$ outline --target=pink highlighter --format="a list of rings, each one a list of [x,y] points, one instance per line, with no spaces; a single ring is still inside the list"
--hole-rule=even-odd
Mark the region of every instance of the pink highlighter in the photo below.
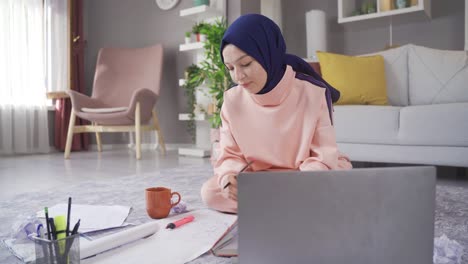
[[[192,215],[190,215],[186,217],[176,221],[172,223],[169,223],[166,227],[166,229],[173,229],[183,225],[190,222],[194,220],[194,216]]]

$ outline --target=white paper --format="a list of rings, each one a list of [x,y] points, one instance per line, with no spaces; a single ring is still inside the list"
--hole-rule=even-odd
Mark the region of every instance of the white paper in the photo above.
[[[149,222],[114,234],[99,238],[95,240],[86,242],[85,244],[80,244],[80,258],[83,259],[106,251],[117,247],[143,238],[152,235],[157,232],[160,228],[158,222]]]
[[[72,229],[77,221],[81,218],[79,232],[83,233],[112,228],[122,226],[122,225],[129,214],[131,207],[116,205],[111,206],[91,205],[72,204],[71,208],[70,229]],[[67,216],[68,204],[58,204],[48,209],[49,217],[55,217],[61,215]],[[36,213],[38,218],[45,218],[44,209]]]
[[[135,242],[106,252],[82,261],[82,263],[97,263],[101,264],[110,263],[137,263],[141,264],[150,263],[168,263],[175,264],[188,262],[197,258],[211,249],[216,242],[237,219],[237,215],[224,214],[208,209],[202,209],[175,216],[165,219],[157,221],[161,228],[156,234],[148,238],[139,240]],[[172,230],[164,228],[169,223],[189,215],[193,215],[195,220]]]

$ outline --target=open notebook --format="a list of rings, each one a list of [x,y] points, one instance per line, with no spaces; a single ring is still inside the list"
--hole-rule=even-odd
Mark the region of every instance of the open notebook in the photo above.
[[[212,248],[211,251],[215,256],[222,257],[233,257],[238,255],[238,224],[237,220],[236,220],[231,227],[227,229],[227,230],[220,238],[215,244]]]

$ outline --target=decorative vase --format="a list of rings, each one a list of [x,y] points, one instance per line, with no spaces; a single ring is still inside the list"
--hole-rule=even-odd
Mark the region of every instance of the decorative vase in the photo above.
[[[395,5],[398,9],[405,8],[408,6],[408,1],[406,0],[396,0]]]
[[[185,44],[187,44],[191,43],[191,37],[185,37]]]
[[[193,2],[194,6],[207,5],[211,4],[210,3],[210,1],[208,0],[193,0]]]

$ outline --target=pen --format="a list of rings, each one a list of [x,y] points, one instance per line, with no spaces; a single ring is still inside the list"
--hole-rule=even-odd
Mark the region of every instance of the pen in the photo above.
[[[48,240],[51,240],[51,234],[50,225],[48,213],[48,207],[46,207],[44,208],[46,221],[47,232]]]
[[[249,162],[240,170],[238,174],[246,170],[253,162],[254,161],[251,161]],[[222,188],[224,189],[228,187],[230,184],[231,186],[231,182],[229,182]]]
[[[71,207],[72,199],[70,196],[68,199],[68,208],[67,215],[66,232],[66,236],[69,236],[70,231],[69,227],[70,229],[70,221]]]
[[[65,246],[64,258],[68,258],[69,253],[73,244],[75,239],[79,239],[79,236],[75,238],[67,238]],[[75,225],[72,231],[71,232],[70,236],[76,235],[78,233],[78,229],[80,225],[80,220],[82,219],[79,219]]]
[[[50,242],[51,240],[51,233],[50,224],[48,212],[48,207],[46,207],[44,208],[46,221],[47,237]],[[53,249],[51,244],[48,245],[49,253],[50,258],[52,258],[53,253]],[[47,255],[46,253],[45,255]]]
[[[44,225],[40,224],[37,226],[36,233],[37,237],[43,238],[44,236],[43,226]]]
[[[60,258],[59,247],[57,241],[56,242],[57,238],[55,223],[54,218],[50,218],[49,221],[50,221],[50,225],[52,234],[52,237],[54,241],[51,241],[54,249],[55,255],[57,262],[58,263],[62,263],[60,262]],[[52,254],[51,256],[53,256]]]
[[[166,229],[173,229],[183,225],[190,222],[194,220],[194,216],[192,215],[190,215],[186,217],[176,221],[172,223],[169,223],[166,227]]]
[[[71,235],[74,235],[78,233],[78,231],[80,224],[80,220],[82,219],[79,219],[77,223],[75,225],[71,233]]]
[[[43,238],[45,237],[44,232],[44,228],[42,224],[40,224],[37,226],[36,233],[38,238]],[[43,241],[42,244],[42,249],[43,253],[47,260],[48,256],[48,253],[46,244]],[[50,250],[50,247],[49,248]]]

